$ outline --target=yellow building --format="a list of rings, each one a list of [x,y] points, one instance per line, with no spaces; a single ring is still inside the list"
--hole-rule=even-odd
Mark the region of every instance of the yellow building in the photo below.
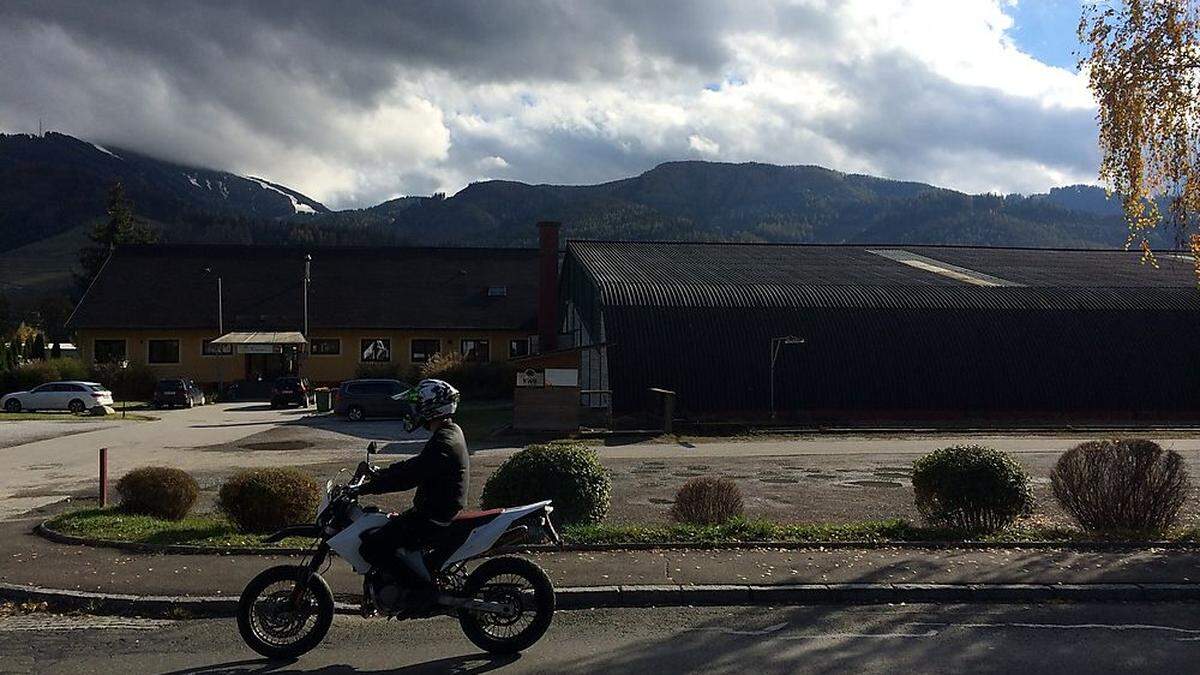
[[[272,379],[280,375],[301,374],[316,383],[333,384],[364,372],[405,374],[437,353],[459,353],[469,360],[497,361],[526,356],[536,347],[538,329],[539,253],[536,249],[458,248],[233,246],[224,245],[153,245],[120,247],[110,257],[68,321],[85,363],[121,362],[144,364],[164,377],[183,376],[209,384]]]

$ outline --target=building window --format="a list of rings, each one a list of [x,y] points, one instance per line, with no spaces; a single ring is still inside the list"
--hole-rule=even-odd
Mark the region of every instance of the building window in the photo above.
[[[506,297],[508,293],[508,290],[506,286],[490,286],[487,290],[488,297]]]
[[[427,363],[433,356],[439,352],[440,341],[436,339],[413,339],[411,342],[411,350],[410,355],[412,363]]]
[[[96,339],[93,344],[93,361],[96,363],[114,363],[126,360],[127,356],[126,349],[126,342],[122,339]]]
[[[147,341],[148,347],[148,358],[147,362],[150,364],[179,364],[179,339],[152,339]]]
[[[310,341],[310,353],[315,356],[333,356],[340,355],[340,339],[336,338],[312,338]]]
[[[204,339],[202,342],[202,356],[228,356],[234,354],[234,346],[231,344],[213,344],[211,339]]]
[[[460,352],[466,361],[485,362],[490,361],[489,345],[488,340],[476,339],[462,339]]]
[[[529,355],[529,340],[525,338],[510,340],[509,358],[517,358]]]
[[[360,361],[368,363],[391,362],[390,339],[384,338],[373,338],[360,340]]]

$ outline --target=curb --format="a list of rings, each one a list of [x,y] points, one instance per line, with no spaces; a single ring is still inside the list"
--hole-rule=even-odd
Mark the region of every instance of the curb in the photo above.
[[[1044,584],[996,584],[844,583],[834,584],[752,585],[652,585],[569,587],[556,589],[556,607],[566,610],[606,608],[736,606],[858,605],[947,603],[956,604],[1068,602],[1088,603],[1200,601],[1200,584],[1148,583]],[[239,598],[223,596],[144,596],[55,589],[0,583],[0,599],[15,602],[46,603],[51,609],[102,615],[142,616],[173,619],[235,617]],[[338,601],[335,606],[338,614],[358,614],[358,604]]]
[[[858,540],[854,541],[760,541],[705,543],[667,542],[637,542],[621,544],[569,544],[559,547],[552,544],[538,544],[512,547],[507,551],[517,553],[562,552],[597,552],[663,550],[737,550],[760,549],[795,550],[820,549],[883,549],[945,550],[952,549],[1013,550],[1031,549],[1040,550],[1098,551],[1200,550],[1200,542],[1160,541],[1053,541],[1001,542],[969,541],[892,541]],[[262,555],[301,556],[309,553],[309,548],[243,546],[222,548],[172,544],[152,544],[88,538],[62,533],[47,526],[48,521],[43,521],[32,528],[35,534],[55,543],[113,549],[134,553],[180,555]]]

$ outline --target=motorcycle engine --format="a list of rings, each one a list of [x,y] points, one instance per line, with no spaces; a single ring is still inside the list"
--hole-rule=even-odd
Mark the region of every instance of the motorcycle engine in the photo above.
[[[403,584],[403,582],[388,572],[376,570],[370,573],[364,581],[365,591],[369,596],[374,607],[379,613],[389,616],[401,615],[411,609],[414,591]]]

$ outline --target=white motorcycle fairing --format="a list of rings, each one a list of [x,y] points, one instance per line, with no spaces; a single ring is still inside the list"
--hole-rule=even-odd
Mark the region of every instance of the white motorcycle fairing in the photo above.
[[[551,511],[551,500],[548,500],[529,505],[503,509],[501,513],[494,519],[483,525],[474,529],[463,543],[442,565],[442,570],[455,563],[473,558],[491,549],[500,536],[510,528],[513,522],[539,509],[546,508],[547,512]]]
[[[349,563],[358,574],[366,574],[373,567],[361,555],[360,548],[362,544],[361,535],[365,532],[382,527],[388,522],[387,514],[380,512],[367,512],[359,511],[352,524],[327,540],[330,549]]]

